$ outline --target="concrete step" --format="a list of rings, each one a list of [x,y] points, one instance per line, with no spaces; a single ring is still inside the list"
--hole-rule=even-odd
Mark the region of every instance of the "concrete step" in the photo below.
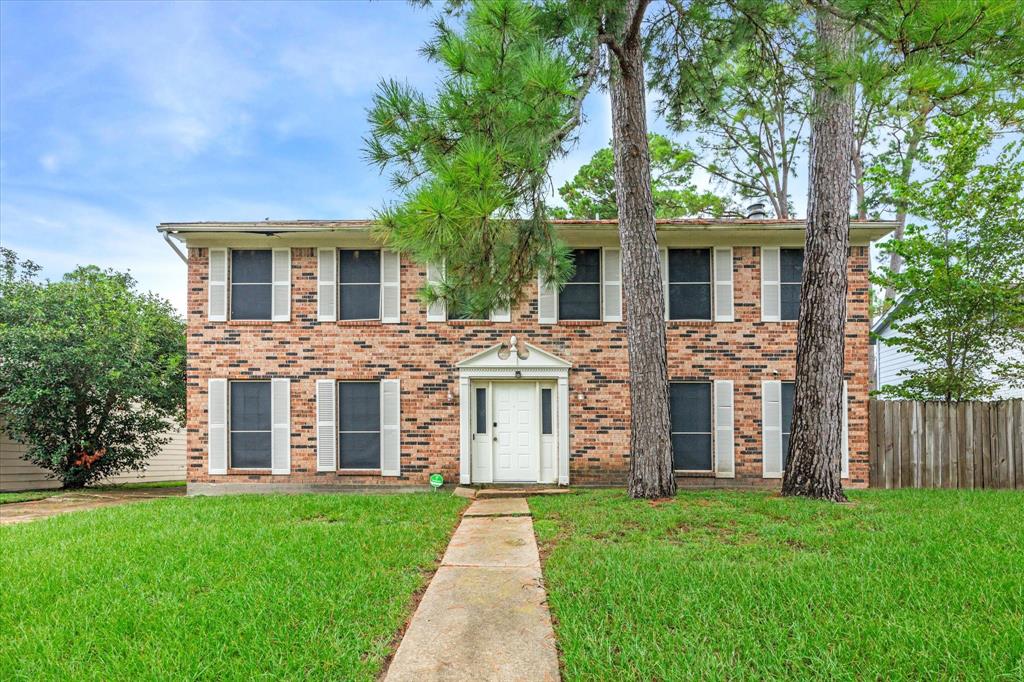
[[[533,496],[540,496],[569,494],[571,491],[567,488],[485,488],[476,490],[475,499],[514,498],[523,498]]]

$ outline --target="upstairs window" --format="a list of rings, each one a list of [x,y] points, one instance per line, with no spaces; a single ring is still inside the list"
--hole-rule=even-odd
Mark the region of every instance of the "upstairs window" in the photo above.
[[[804,253],[804,249],[793,249],[781,248],[780,253],[780,320],[797,320],[799,316],[799,307]]]
[[[669,249],[668,254],[669,318],[673,320],[710,320],[712,307],[711,300],[711,249]]]
[[[231,287],[231,299],[230,304],[231,318],[237,320],[272,320],[272,293],[273,283],[272,250],[231,250]]]
[[[272,464],[271,429],[271,381],[231,381],[229,405],[230,413],[230,466],[234,468],[249,469],[270,469]]]
[[[672,382],[670,386],[670,408],[671,438],[673,457],[673,469],[683,471],[712,471],[712,394],[710,382]]]
[[[339,307],[338,320],[380,320],[381,286],[381,252],[377,250],[339,250]]]
[[[565,284],[558,297],[558,318],[562,320],[601,320],[601,249],[574,249],[572,253],[575,266],[575,270],[571,279]]]

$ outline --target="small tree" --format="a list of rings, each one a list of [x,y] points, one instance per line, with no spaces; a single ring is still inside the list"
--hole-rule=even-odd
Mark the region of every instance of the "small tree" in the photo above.
[[[936,125],[934,152],[924,163],[929,179],[896,188],[912,212],[932,225],[910,224],[902,240],[894,238],[882,246],[886,252],[899,255],[903,268],[885,267],[875,278],[875,282],[894,291],[900,304],[892,313],[893,336],[879,341],[913,356],[921,367],[902,370],[903,384],[881,388],[882,395],[905,399],[954,401],[990,398],[1000,385],[1024,385],[1024,362],[1012,357],[1011,350],[1024,348],[1024,156],[1020,142],[1008,144],[991,164],[977,164],[978,158],[992,145],[993,133],[982,121],[941,116]]]
[[[726,210],[727,201],[711,192],[699,190],[693,181],[694,153],[661,135],[652,132],[648,135],[651,158],[651,191],[654,202],[656,218],[672,218],[708,214],[719,216]],[[555,208],[552,212],[555,217],[585,219],[613,219],[617,217],[613,151],[611,146],[598,150],[587,164],[583,165],[572,179],[559,187],[559,193],[568,209]]]
[[[29,261],[19,262],[13,251],[2,248],[0,274],[0,419],[9,437],[28,446],[24,458],[51,472],[67,488],[77,488],[127,470],[139,470],[170,438],[166,435],[173,422],[182,423],[185,403],[185,326],[168,302],[155,295],[137,293],[135,280],[129,275],[91,266],[80,267],[57,282],[37,281],[38,267]]]

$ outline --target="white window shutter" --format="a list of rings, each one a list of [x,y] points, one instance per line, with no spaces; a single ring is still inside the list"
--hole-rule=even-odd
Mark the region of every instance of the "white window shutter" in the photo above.
[[[849,478],[849,425],[848,421],[849,415],[848,390],[848,383],[845,379],[843,382],[843,393],[842,398],[843,402],[842,421],[841,470],[841,478]]]
[[[271,464],[273,475],[290,475],[290,438],[291,434],[290,421],[290,380],[286,378],[276,378],[271,380],[271,413],[272,421]]]
[[[275,248],[272,254],[272,321],[290,321],[291,277],[291,248]]]
[[[401,294],[400,290],[401,268],[400,254],[392,250],[382,250],[381,255],[381,323],[396,324],[400,322],[400,316]]]
[[[318,308],[317,321],[335,321],[337,315],[336,311],[337,287],[337,251],[333,248],[319,248],[318,253],[317,298]]]
[[[666,248],[659,249],[664,302],[664,314],[665,320],[670,320],[669,294],[669,280],[668,251]]]
[[[381,476],[399,476],[401,472],[400,461],[400,427],[401,423],[400,408],[400,382],[397,378],[380,381],[381,411]]]
[[[761,309],[763,321],[779,321],[781,308],[780,291],[780,251],[778,247],[762,247],[761,252]]]
[[[336,442],[337,438],[336,421],[336,382],[332,380],[316,380],[316,387],[317,451],[317,471],[336,471]]]
[[[227,317],[228,261],[228,253],[226,248],[209,248],[208,296],[208,321],[226,321]]]
[[[621,248],[603,248],[602,253],[602,295],[603,317],[604,321],[617,322],[622,321],[622,287],[621,264]]]
[[[429,305],[427,309],[427,321],[446,321],[447,317],[446,305],[445,301],[439,299]],[[444,275],[444,264],[428,263],[426,267],[426,280],[429,285],[436,285],[442,282]]]
[[[228,448],[227,444],[228,436],[228,383],[226,379],[209,379],[208,386],[208,474],[227,474]]]
[[[538,322],[541,324],[555,324],[558,320],[558,295],[557,288],[553,285],[545,281],[542,274],[538,272]]]
[[[715,321],[734,322],[733,275],[733,247],[720,247],[713,250],[714,258],[714,280],[715,284],[714,299]]]
[[[714,405],[716,477],[723,478],[735,478],[734,450],[735,446],[733,380],[715,380],[714,385]]]
[[[781,427],[782,412],[781,397],[781,381],[771,380],[762,382],[762,450],[763,478],[781,478],[783,474],[782,432]]]

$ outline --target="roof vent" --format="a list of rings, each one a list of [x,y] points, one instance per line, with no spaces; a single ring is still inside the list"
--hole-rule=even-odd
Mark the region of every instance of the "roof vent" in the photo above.
[[[765,204],[762,202],[757,202],[749,205],[747,211],[746,219],[765,219],[768,217]]]

